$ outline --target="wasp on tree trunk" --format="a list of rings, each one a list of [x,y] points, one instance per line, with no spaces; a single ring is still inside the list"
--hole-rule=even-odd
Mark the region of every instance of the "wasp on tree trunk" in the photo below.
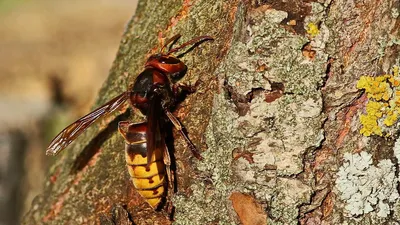
[[[168,40],[161,50],[160,53],[150,56],[145,65],[144,71],[139,74],[130,89],[114,98],[105,104],[79,119],[60,132],[52,141],[47,149],[46,154],[51,155],[56,155],[65,148],[100,117],[110,114],[121,106],[128,100],[132,106],[140,110],[142,114],[146,116],[146,122],[137,123],[133,123],[129,121],[119,121],[119,131],[126,141],[125,156],[129,173],[132,178],[133,184],[138,191],[155,210],[158,207],[166,193],[167,184],[173,185],[173,177],[170,170],[171,161],[165,141],[165,123],[170,121],[179,132],[196,158],[201,159],[201,155],[184,131],[182,125],[179,121],[171,112],[178,102],[179,97],[183,91],[194,92],[194,87],[177,83],[186,73],[187,69],[186,65],[176,57],[171,55],[189,45],[195,46],[207,40],[214,40],[209,36],[199,36],[185,43],[178,47],[171,49],[172,45],[180,38],[180,35],[176,35]],[[171,43],[170,49],[164,54],[164,49]]]

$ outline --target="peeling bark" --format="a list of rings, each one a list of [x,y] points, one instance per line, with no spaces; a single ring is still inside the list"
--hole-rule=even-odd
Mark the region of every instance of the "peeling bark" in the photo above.
[[[393,192],[382,192],[378,203],[361,203],[368,209],[354,215],[353,195],[344,197],[342,184],[347,184],[347,180],[338,180],[347,168],[357,167],[358,162],[375,173],[389,178],[385,182],[376,177],[377,189],[387,190],[382,186],[397,186],[397,163],[393,147],[398,135],[394,127],[387,129],[388,137],[363,137],[359,132],[361,127],[358,116],[363,112],[367,98],[356,87],[357,80],[363,75],[390,73],[392,67],[398,65],[399,1],[328,1],[313,2],[293,1],[289,4],[279,1],[213,1],[207,0],[187,1],[140,1],[137,13],[128,25],[109,77],[101,91],[96,105],[100,105],[126,89],[140,72],[147,57],[156,52],[164,37],[170,37],[177,33],[181,33],[184,41],[199,35],[211,35],[216,41],[202,45],[182,58],[189,69],[183,83],[200,83],[198,90],[186,98],[175,112],[186,127],[192,140],[202,150],[203,162],[193,158],[178,134],[174,136],[174,152],[177,175],[178,192],[171,198],[175,208],[174,220],[176,224],[237,224],[255,215],[254,221],[263,221],[268,224],[378,224],[399,222],[398,201]],[[142,120],[125,108],[118,115],[104,119],[100,124],[92,127],[56,160],[52,168],[43,193],[34,200],[31,211],[25,216],[24,224],[88,224],[98,223],[113,224],[111,209],[117,207],[120,217],[127,219],[123,211],[127,211],[133,224],[171,224],[166,213],[152,211],[135,191],[125,170],[122,138],[115,132],[118,120],[127,118],[137,121]],[[255,208],[251,213],[238,206],[241,198]],[[350,172],[358,179],[363,175],[363,169]],[[254,213],[261,208],[265,213]],[[366,189],[356,189],[355,194]]]

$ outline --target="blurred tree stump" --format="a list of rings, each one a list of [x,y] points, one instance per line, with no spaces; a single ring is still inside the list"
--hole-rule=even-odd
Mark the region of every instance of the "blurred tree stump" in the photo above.
[[[96,106],[100,105],[125,90],[140,72],[147,57],[156,52],[164,39],[180,32],[183,42],[199,35],[215,36],[215,42],[203,44],[181,58],[189,68],[183,83],[200,83],[198,90],[184,101],[175,112],[186,127],[192,140],[202,150],[203,162],[194,159],[179,136],[175,135],[174,142],[178,189],[172,200],[176,208],[174,219],[176,224],[377,224],[399,222],[398,206],[397,179],[396,128],[381,121],[386,117],[376,113],[377,126],[384,126],[384,138],[376,134],[365,137],[359,133],[364,128],[358,117],[364,113],[368,98],[355,85],[362,75],[394,74],[398,59],[398,1],[324,1],[317,2],[299,1],[220,1],[201,0],[195,1],[140,1],[137,12],[128,25],[111,72],[100,93]],[[90,224],[97,223],[116,224],[115,218],[122,218],[125,225],[128,212],[131,224],[171,224],[164,212],[153,212],[134,190],[124,165],[123,140],[116,132],[117,123],[120,118],[140,119],[125,108],[113,117],[105,118],[101,123],[92,127],[55,161],[42,195],[36,198],[29,213],[25,217],[24,224]],[[396,93],[395,85],[389,86],[392,96]]]

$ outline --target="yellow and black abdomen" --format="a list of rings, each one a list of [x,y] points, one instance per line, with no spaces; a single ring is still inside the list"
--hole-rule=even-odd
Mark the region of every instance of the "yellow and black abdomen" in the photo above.
[[[167,182],[166,167],[163,160],[164,149],[157,146],[152,153],[150,161],[148,165],[146,135],[147,124],[145,122],[136,124],[130,123],[126,121],[122,121],[119,125],[119,129],[126,141],[125,152],[125,157],[129,173],[132,179],[133,184],[143,198],[144,197],[151,207],[156,208],[162,200],[165,195]]]

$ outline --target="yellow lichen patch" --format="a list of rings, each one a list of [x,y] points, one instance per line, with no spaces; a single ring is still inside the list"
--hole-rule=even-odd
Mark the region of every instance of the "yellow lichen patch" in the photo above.
[[[393,69],[393,76],[398,77],[399,75],[399,67],[398,66],[394,66]]]
[[[388,101],[390,97],[391,93],[390,84],[386,81],[390,78],[389,75],[385,75],[377,77],[372,77],[362,76],[358,82],[357,84],[357,88],[360,89],[365,89],[368,98],[372,98],[379,101],[382,100]]]
[[[389,114],[387,116],[384,121],[383,121],[385,125],[389,127],[390,126],[392,126],[396,121],[397,123],[398,117],[398,113],[399,112],[395,111],[393,112],[392,112]]]
[[[366,106],[366,114],[360,115],[360,121],[363,126],[359,132],[365,136],[376,135],[383,136],[383,129],[394,125],[398,121],[400,113],[400,84],[399,69],[396,65],[393,69],[392,75],[387,74],[375,77],[365,76],[361,77],[357,84],[357,89],[364,89],[369,101]]]
[[[383,113],[382,112],[383,108],[383,104],[381,102],[369,101],[366,107],[367,115],[369,115],[378,119],[378,118],[382,117]]]
[[[372,101],[369,101],[366,108],[367,110],[367,114],[364,114],[360,116],[360,120],[363,125],[363,128],[359,131],[365,136],[369,136],[373,134],[379,135],[382,136],[382,131],[377,122],[380,117],[382,117],[382,113],[380,109],[381,107],[380,103]]]
[[[363,135],[368,136],[374,134],[382,136],[382,131],[380,127],[379,128],[377,120],[383,116],[384,103],[373,101],[370,100],[367,104],[366,108],[367,114],[363,115],[360,116],[360,120],[363,125],[363,127],[360,131]]]
[[[314,23],[308,23],[307,26],[307,30],[306,30],[307,32],[312,38],[318,35],[319,33],[319,31],[318,26]]]

